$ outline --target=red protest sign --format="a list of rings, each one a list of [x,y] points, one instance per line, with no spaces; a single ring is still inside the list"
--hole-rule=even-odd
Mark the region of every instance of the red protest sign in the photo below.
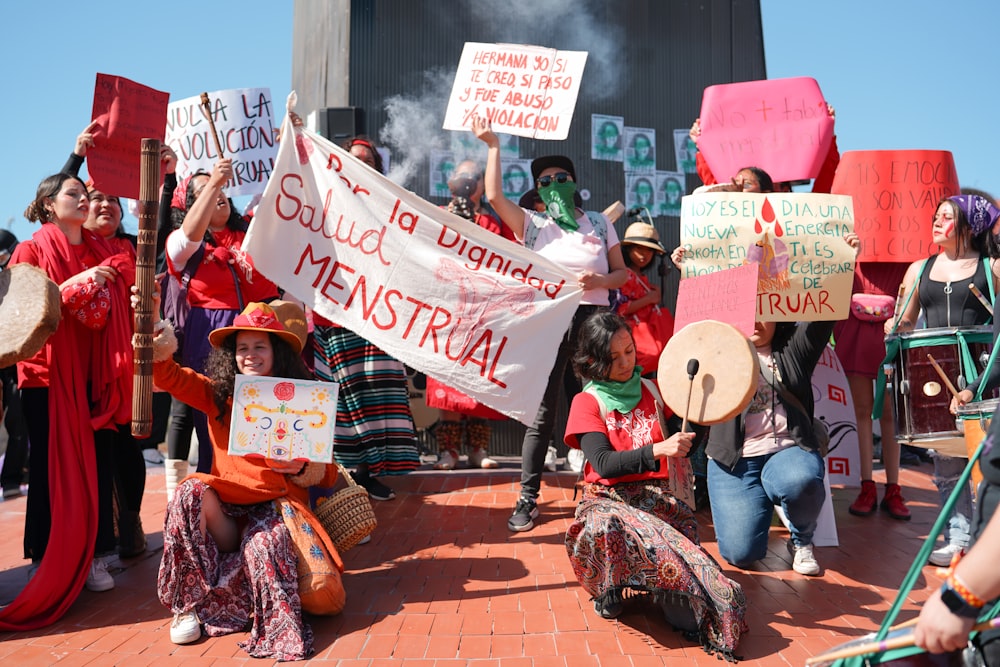
[[[732,325],[748,337],[753,334],[757,306],[758,264],[751,262],[738,267],[682,279],[679,284],[675,312],[674,331],[679,331],[688,324],[705,320],[722,321]]]
[[[934,215],[940,199],[959,193],[960,189],[952,155],[949,151],[915,150],[881,151],[849,151],[844,153],[838,166],[831,189],[831,193],[851,195],[854,201],[855,229],[862,243],[857,261],[908,262],[926,258],[935,251],[931,231]]]
[[[155,90],[122,77],[98,73],[94,93],[92,119],[98,121],[100,128],[96,133],[95,144],[87,152],[88,173],[96,188],[108,194],[137,199],[139,195],[141,138],[163,139],[166,125],[169,94]]]
[[[728,181],[742,168],[755,165],[766,171],[775,182],[816,178],[832,140],[834,121],[828,112],[826,103],[816,81],[808,76],[782,79],[756,81],[710,86],[704,91],[700,117],[701,135],[697,145],[719,183]]]

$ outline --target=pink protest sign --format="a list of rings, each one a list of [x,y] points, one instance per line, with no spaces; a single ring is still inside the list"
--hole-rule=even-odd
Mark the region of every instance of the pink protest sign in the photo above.
[[[121,77],[98,73],[94,93],[92,119],[98,121],[100,129],[95,132],[95,144],[87,152],[88,172],[97,189],[109,194],[136,199],[139,195],[141,139],[146,138],[164,139],[169,95]]]
[[[816,178],[832,140],[834,121],[828,112],[826,103],[816,81],[808,76],[782,79],[756,81],[710,86],[704,91],[700,117],[701,131],[698,147],[719,183],[729,181],[742,167],[757,166],[766,171],[775,182]]]
[[[757,263],[749,263],[742,266],[683,279],[679,283],[676,307],[674,331],[679,331],[688,324],[705,320],[716,320],[731,324],[748,337],[753,334],[757,303],[758,267]]]
[[[837,169],[831,189],[832,193],[851,195],[854,201],[855,229],[862,243],[857,261],[910,262],[926,258],[936,251],[931,232],[934,214],[940,199],[959,193],[960,189],[952,154],[947,151],[921,150],[902,150],[898,151],[849,151],[844,153]]]

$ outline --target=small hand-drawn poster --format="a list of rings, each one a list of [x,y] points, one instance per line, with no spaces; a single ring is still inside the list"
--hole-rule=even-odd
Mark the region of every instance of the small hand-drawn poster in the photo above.
[[[680,240],[685,252],[680,268],[682,279],[754,263],[758,266],[757,311],[757,321],[815,321],[844,319],[848,317],[856,253],[843,237],[854,230],[853,202],[850,196],[809,193],[706,193],[683,197]]]
[[[654,215],[662,216],[679,217],[681,213],[681,201],[685,193],[685,175],[679,172],[656,171],[656,210]]]
[[[625,171],[646,173],[650,174],[656,171],[656,134],[655,129],[645,128],[625,127],[626,148],[624,165]]]
[[[232,417],[228,453],[237,456],[259,456],[280,461],[305,460],[327,463],[333,462],[334,429],[339,385],[332,382],[251,376],[238,374],[235,379]]]
[[[592,159],[622,162],[624,154],[622,136],[624,132],[624,117],[593,114],[591,135],[592,139]]]

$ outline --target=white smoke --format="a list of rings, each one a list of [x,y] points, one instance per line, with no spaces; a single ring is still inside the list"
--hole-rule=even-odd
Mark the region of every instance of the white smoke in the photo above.
[[[448,148],[449,136],[442,128],[444,114],[447,107],[454,78],[454,72],[441,69],[425,72],[422,90],[416,96],[398,95],[388,98],[385,103],[387,121],[380,133],[380,140],[392,149],[392,159],[387,177],[395,183],[405,186],[422,170],[431,150]]]

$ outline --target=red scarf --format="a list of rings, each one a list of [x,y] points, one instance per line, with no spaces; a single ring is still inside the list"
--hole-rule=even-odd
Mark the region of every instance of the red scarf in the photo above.
[[[84,241],[96,257],[120,271],[120,278],[110,285],[112,304],[106,329],[91,336],[93,342],[89,354],[78,349],[78,343],[85,328],[64,307],[59,328],[45,343],[45,357],[49,370],[49,414],[59,418],[50,418],[49,449],[49,480],[52,528],[45,554],[36,574],[13,602],[0,611],[0,631],[20,631],[36,629],[56,622],[74,602],[82,589],[91,567],[98,520],[97,479],[93,432],[97,426],[111,427],[121,416],[127,423],[131,410],[132,354],[130,342],[131,328],[128,292],[136,270],[104,240],[84,229]],[[57,285],[83,271],[84,267],[73,251],[65,234],[55,224],[47,223],[31,237],[38,249],[39,265]],[[93,414],[88,403],[88,368],[92,372],[91,387],[96,403]]]

